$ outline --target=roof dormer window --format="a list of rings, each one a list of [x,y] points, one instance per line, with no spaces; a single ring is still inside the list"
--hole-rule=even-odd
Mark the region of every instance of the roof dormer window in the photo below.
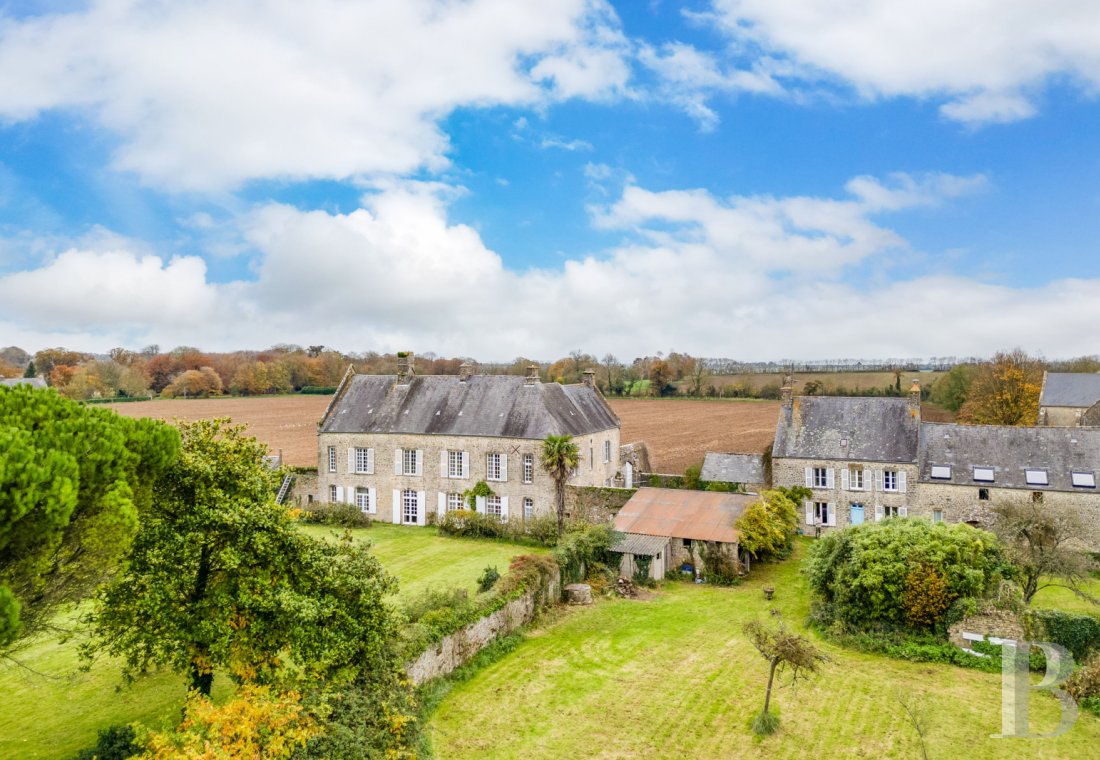
[[[930,474],[932,479],[943,480],[951,480],[951,466],[936,465],[932,465]]]
[[[1096,488],[1095,475],[1091,472],[1073,472],[1071,475],[1073,486],[1083,488]]]
[[[1049,485],[1048,475],[1046,470],[1036,469],[1025,469],[1025,477],[1027,485],[1033,485],[1044,486]]]
[[[973,472],[973,480],[980,482],[994,482],[994,469],[990,467],[974,467]]]

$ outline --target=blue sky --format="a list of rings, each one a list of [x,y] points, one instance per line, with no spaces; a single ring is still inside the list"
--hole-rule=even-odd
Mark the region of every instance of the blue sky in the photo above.
[[[0,343],[103,351],[115,345],[198,345],[209,349],[260,348],[277,342],[322,343],[347,351],[410,349],[502,361],[520,355],[551,359],[576,349],[626,358],[661,350],[752,359],[981,355],[1016,346],[1052,357],[1100,353],[1096,240],[1100,239],[1100,10],[1072,0],[1033,3],[984,0],[849,3],[802,0],[721,0],[690,2],[375,0],[371,2],[0,3]]]

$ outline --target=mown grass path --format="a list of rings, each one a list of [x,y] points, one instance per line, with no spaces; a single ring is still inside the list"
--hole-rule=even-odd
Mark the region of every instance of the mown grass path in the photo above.
[[[907,696],[927,705],[929,758],[1094,758],[1100,745],[1100,720],[1083,713],[1071,733],[1057,739],[995,740],[988,737],[1000,731],[1000,676],[952,667],[903,662],[820,645],[833,659],[820,677],[793,690],[781,688],[772,699],[782,712],[780,732],[760,742],[751,737],[746,724],[762,704],[767,665],[741,634],[741,623],[756,616],[772,618],[772,607],[792,626],[800,629],[808,611],[806,587],[794,561],[760,569],[751,582],[734,589],[672,584],[648,601],[604,600],[589,608],[571,610],[536,631],[511,654],[455,687],[438,707],[429,725],[438,758],[760,758],[921,757],[918,737],[897,698]],[[1050,731],[1058,721],[1057,702],[1047,695],[1032,694],[1033,731]],[[766,585],[776,586],[776,600],[766,603],[761,590]]]

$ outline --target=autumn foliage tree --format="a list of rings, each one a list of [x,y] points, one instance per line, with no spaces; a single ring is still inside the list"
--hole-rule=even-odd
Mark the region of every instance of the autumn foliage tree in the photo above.
[[[1019,348],[1010,352],[998,352],[991,361],[978,366],[969,387],[966,401],[961,407],[958,418],[961,422],[973,424],[1008,425],[1032,425],[1037,421],[1044,366],[1039,361],[1030,357]]]
[[[773,733],[778,726],[778,718],[769,711],[775,676],[787,672],[793,685],[797,680],[807,678],[818,672],[820,666],[828,661],[828,657],[821,652],[806,638],[790,631],[782,624],[772,628],[757,620],[752,620],[742,627],[752,645],[769,664],[769,673],[764,704],[762,710],[753,721],[753,731],[761,735]]]
[[[790,555],[798,524],[798,506],[802,500],[810,497],[810,491],[804,487],[780,488],[763,492],[759,500],[751,504],[737,520],[735,526],[740,534],[740,546],[755,559],[782,558]]]

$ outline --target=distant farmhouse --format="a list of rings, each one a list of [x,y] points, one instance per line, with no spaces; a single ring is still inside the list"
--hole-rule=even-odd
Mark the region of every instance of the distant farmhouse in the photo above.
[[[26,378],[19,378],[0,378],[0,385],[11,387],[25,384],[37,388],[48,388],[45,378],[40,377]]]
[[[494,493],[476,498],[476,511],[506,518],[554,514],[554,483],[538,462],[542,442],[548,435],[572,435],[580,451],[580,464],[568,484],[578,486],[613,486],[620,475],[620,422],[594,384],[591,370],[582,384],[540,383],[536,367],[529,368],[527,377],[474,375],[472,366],[464,364],[458,376],[415,376],[411,371],[411,358],[402,356],[396,375],[357,375],[348,371],[319,425],[319,489],[322,500],[351,503],[387,522],[424,525],[428,516],[464,508],[463,493],[484,480]]]
[[[1100,426],[1100,373],[1055,373],[1045,372],[1041,391],[1038,422],[1039,426]]]
[[[894,517],[917,516],[936,521],[987,523],[991,505],[1035,502],[1084,510],[1090,517],[1084,521],[1094,533],[1084,538],[1096,548],[1100,542],[1100,499],[1096,482],[1100,464],[1100,428],[973,426],[922,422],[919,387],[915,382],[907,398],[792,397],[789,383],[784,389],[773,454],[773,481],[778,486],[806,486],[813,494],[804,504],[804,523],[810,529],[827,529]]]

